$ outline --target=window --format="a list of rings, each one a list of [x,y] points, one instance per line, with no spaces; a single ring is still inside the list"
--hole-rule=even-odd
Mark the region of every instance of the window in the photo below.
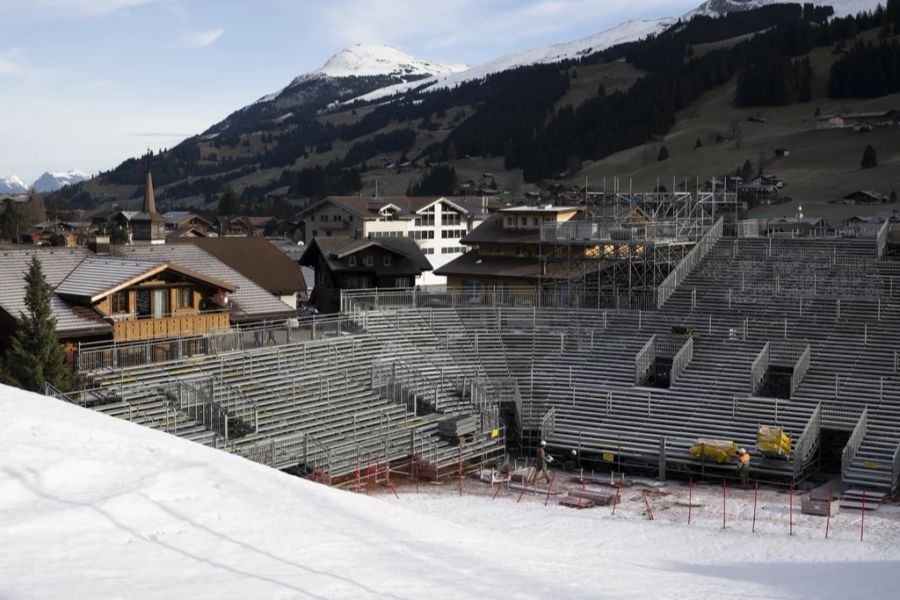
[[[367,255],[363,257],[363,264],[366,266],[374,266],[374,260],[373,256],[369,255]]]
[[[516,251],[516,256],[519,257],[524,257],[526,256],[525,247],[520,245],[521,246],[517,246]]]
[[[533,225],[534,227],[538,227],[540,223],[540,219],[537,217],[533,217]]]
[[[352,267],[356,267],[357,265],[357,257],[354,255],[350,255],[348,258],[348,266]]]
[[[341,215],[333,215],[332,218],[333,222],[342,222],[342,218]]]
[[[130,312],[129,305],[129,291],[121,291],[113,294],[111,298],[111,314],[117,314],[128,313]]]
[[[435,223],[435,218],[434,214],[423,214],[416,217],[415,222],[415,227],[433,227]]]
[[[432,255],[435,253],[435,249],[433,248],[423,248],[422,250],[423,254],[428,255]]]
[[[383,258],[383,266],[391,266],[391,258],[389,255],[385,255]]]
[[[460,214],[456,213],[451,213],[450,212],[442,214],[442,224],[445,226],[460,226],[461,222]]]
[[[513,217],[507,216],[505,219],[505,226],[508,228],[514,228],[515,224],[515,218]]]
[[[179,309],[193,308],[193,291],[191,287],[181,287],[177,289],[177,305]]]
[[[312,233],[312,237],[314,238],[318,236],[317,230],[313,230]]]
[[[519,222],[520,227],[526,227],[527,225],[527,217],[523,216],[524,217],[520,217]]]
[[[327,222],[328,220],[328,216],[324,214],[323,214],[319,216],[319,221],[322,222]]]

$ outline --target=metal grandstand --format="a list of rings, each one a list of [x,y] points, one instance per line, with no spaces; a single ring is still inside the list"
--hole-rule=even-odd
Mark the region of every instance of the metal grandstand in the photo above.
[[[352,480],[362,465],[410,465],[437,477],[503,457],[508,442],[527,445],[543,436],[553,452],[577,451],[582,466],[594,468],[665,470],[733,476],[733,467],[695,460],[687,451],[697,437],[726,439],[753,448],[759,425],[780,425],[793,439],[791,454],[780,458],[754,457],[754,476],[794,482],[820,469],[840,471],[844,486],[891,493],[897,489],[900,464],[900,263],[890,246],[890,230],[874,238],[766,237],[748,221],[734,228],[742,237],[725,236],[719,219],[660,284],[646,308],[604,308],[596,296],[565,297],[540,290],[358,290],[344,293],[339,317],[281,323],[258,329],[127,346],[82,347],[79,363],[86,389],[60,397],[278,467],[316,473],[329,481]],[[440,421],[459,415],[476,417],[476,430],[458,440],[441,436]],[[185,346],[203,350],[185,354]]]

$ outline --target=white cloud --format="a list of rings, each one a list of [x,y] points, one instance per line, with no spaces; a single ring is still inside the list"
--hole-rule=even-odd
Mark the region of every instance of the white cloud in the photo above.
[[[18,48],[0,51],[0,75],[27,75],[33,71],[25,64],[23,58],[23,52]]]
[[[224,28],[220,28],[212,30],[206,31],[188,32],[182,35],[181,40],[181,44],[187,47],[200,48],[210,45],[222,36],[224,32]]]
[[[103,15],[138,6],[155,2],[159,0],[31,0],[33,7],[49,9],[55,11],[65,11],[59,16],[84,15]]]

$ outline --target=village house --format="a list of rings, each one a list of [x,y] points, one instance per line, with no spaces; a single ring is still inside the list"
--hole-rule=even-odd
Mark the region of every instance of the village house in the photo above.
[[[482,222],[488,213],[488,199],[482,199],[478,205],[464,199],[443,197],[405,197],[331,196],[303,211],[300,215],[303,223],[304,241],[308,244],[315,238],[338,236],[358,239],[411,238],[418,244],[433,269],[438,269],[467,251],[460,240]],[[429,269],[422,278],[421,285],[444,284],[445,279],[433,275]]]
[[[819,129],[854,128],[864,126],[870,128],[876,127],[897,125],[900,121],[900,111],[896,110],[882,110],[878,111],[854,112],[833,113],[833,114],[820,115],[816,120],[818,130]]]
[[[86,247],[66,248],[8,248],[0,251],[0,347],[4,347],[15,329],[18,317],[25,309],[25,275],[32,256],[36,256],[42,265],[46,280],[52,291],[51,305],[58,338],[65,344],[69,358],[80,342],[108,340],[122,342],[176,338],[227,329],[233,325],[293,317],[296,311],[245,276],[205,251],[191,244],[173,245],[143,245],[112,247],[112,254],[97,254]]]
[[[432,268],[427,258],[414,240],[408,237],[358,238],[332,236],[314,238],[306,247],[299,264],[315,269],[315,285],[309,301],[321,312],[336,312],[340,310],[340,290],[383,288],[410,288],[417,284],[423,273],[428,272]]]
[[[438,274],[447,277],[448,287],[477,291],[483,288],[509,289],[515,287],[537,287],[541,279],[561,276],[563,272],[557,272],[557,262],[541,260],[541,242],[542,228],[568,222],[578,218],[583,209],[579,207],[546,205],[513,207],[502,209],[489,217],[478,227],[461,240],[470,251],[438,269]]]

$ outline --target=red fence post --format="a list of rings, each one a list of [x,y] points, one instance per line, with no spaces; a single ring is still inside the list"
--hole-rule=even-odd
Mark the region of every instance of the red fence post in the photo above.
[[[789,493],[790,494],[789,503],[789,535],[793,536],[793,499],[794,491],[793,493],[794,485],[792,480]]]
[[[864,520],[866,509],[866,490],[863,490],[862,508],[861,515],[860,541],[863,541],[864,537]]]
[[[752,533],[755,533],[755,529],[757,509],[758,493],[759,485],[758,480],[755,484],[754,503],[753,509],[752,528]]]
[[[369,495],[371,487],[371,454],[367,452],[366,471],[366,494]]]
[[[648,520],[654,520],[652,509],[648,499],[646,490],[642,490],[642,495],[645,503],[645,507],[647,512]]]
[[[360,461],[359,456],[357,453],[356,462],[356,469],[355,474],[356,490],[355,488],[356,493],[360,493]]]
[[[526,473],[526,477],[525,475],[523,483],[523,488],[520,493],[519,497],[517,499],[517,504],[522,498],[522,497],[527,489],[531,479],[530,474],[531,473]],[[535,478],[536,480],[536,475]]]
[[[462,466],[461,447],[459,447],[458,456],[459,456],[458,461],[458,467],[459,489],[459,495],[462,496],[463,490],[463,483]]]
[[[620,486],[616,486],[616,494],[613,500],[613,504],[612,513],[614,516],[616,509],[616,505],[618,504],[620,495]]]
[[[553,482],[555,481],[555,476],[556,472],[554,471],[551,476],[551,479],[548,486],[548,490],[546,495],[545,500],[544,506],[546,507],[549,500],[549,497],[551,493],[552,489]]]
[[[582,478],[582,483],[578,501],[578,507],[580,507],[582,503],[584,490],[586,485],[586,480]]]
[[[831,511],[832,501],[832,491],[833,490],[829,489],[827,516],[826,524],[825,537],[826,541],[828,539],[830,526]]]
[[[399,496],[397,491],[390,479],[390,468],[388,464],[385,468],[386,483],[393,492],[399,500]]]
[[[418,457],[413,457],[413,465],[415,474],[416,490],[416,494],[420,493],[419,492],[419,461]]]
[[[689,477],[689,490],[688,513],[688,524],[691,525],[692,511],[692,477]]]
[[[723,478],[723,529],[727,528],[726,527],[727,501],[727,482]]]
[[[497,488],[492,496],[492,500],[496,499],[496,498],[499,493],[500,489],[502,489],[502,483],[501,481],[497,487]]]

